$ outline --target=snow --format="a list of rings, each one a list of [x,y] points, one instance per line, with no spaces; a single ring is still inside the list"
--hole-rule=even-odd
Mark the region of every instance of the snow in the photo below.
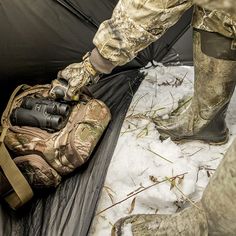
[[[165,67],[160,65],[156,68],[151,68],[147,70],[147,76],[134,96],[121,131],[117,146],[110,165],[97,209],[97,212],[90,231],[90,236],[99,236],[110,235],[112,225],[119,219],[126,216],[143,213],[148,214],[157,214],[155,213],[167,214],[174,213],[196,202],[200,199],[209,179],[215,171],[223,156],[236,134],[236,124],[234,121],[236,118],[235,93],[227,114],[227,123],[231,133],[229,143],[219,146],[213,146],[196,141],[180,144],[176,144],[169,139],[162,142],[159,139],[159,134],[150,118],[157,115],[167,118],[169,113],[178,107],[179,101],[192,96],[193,90],[193,67],[182,66],[170,67]],[[126,236],[132,235],[131,230],[131,226],[127,225],[124,230]]]
[[[127,226],[126,224],[123,230],[123,234],[126,236],[132,236],[132,231],[131,227],[132,225],[131,224],[127,224]]]

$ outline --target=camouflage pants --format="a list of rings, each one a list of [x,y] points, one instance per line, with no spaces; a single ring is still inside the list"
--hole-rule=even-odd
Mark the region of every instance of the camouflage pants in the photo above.
[[[137,53],[162,36],[168,28],[175,24],[186,10],[193,6],[194,2],[201,3],[205,8],[195,4],[195,8],[193,20],[193,27],[211,32],[217,32],[227,37],[235,39],[236,37],[236,23],[235,8],[233,1],[236,0],[127,0],[120,0],[113,12],[112,18],[102,23],[99,28],[94,38],[93,42],[103,57],[109,60],[116,66],[125,64],[134,58],[137,54]],[[229,3],[227,10],[230,9],[229,11],[224,11],[225,9],[223,2]]]

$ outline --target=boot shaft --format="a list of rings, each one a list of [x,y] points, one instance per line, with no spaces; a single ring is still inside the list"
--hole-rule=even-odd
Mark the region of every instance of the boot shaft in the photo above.
[[[194,94],[190,104],[186,110],[177,116],[170,117],[170,119],[164,120],[156,119],[155,121],[157,130],[161,133],[161,137],[164,139],[170,136],[172,140],[178,141],[185,140],[199,140],[213,144],[222,144],[228,142],[228,129],[225,122],[225,119],[227,108],[234,91],[236,82],[236,51],[231,48],[233,40],[220,35],[216,33],[211,33],[194,29],[194,67],[195,71]]]
[[[233,143],[230,147],[225,156],[218,167],[214,175],[211,179],[205,191],[202,198],[202,204],[207,216],[210,235],[227,236],[235,235],[236,231],[236,194],[236,138]]]
[[[204,130],[204,132],[209,132],[216,129],[216,126],[224,121],[226,110],[235,88],[236,80],[236,51],[231,46],[233,40],[222,36],[216,33],[212,33],[201,31],[194,31],[194,46],[195,68],[195,88],[194,101],[199,110],[199,115],[206,120],[210,120],[215,125]],[[235,235],[236,231],[236,174],[236,139],[226,154],[215,174],[210,181],[203,195],[202,204],[207,216],[210,235],[228,236]]]
[[[204,31],[200,31],[194,30],[194,54],[195,78],[193,104],[195,104],[201,118],[207,120],[211,120],[221,109],[225,105],[229,102],[233,94],[236,82],[236,50],[231,50],[231,45],[232,39],[227,38],[220,35],[216,33],[211,33]]]

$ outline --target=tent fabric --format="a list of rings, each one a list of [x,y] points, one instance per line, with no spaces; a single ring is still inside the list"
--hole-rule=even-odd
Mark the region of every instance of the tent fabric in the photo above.
[[[188,42],[192,42],[192,39],[193,31],[192,27],[189,27],[181,36],[181,38],[180,38],[174,43],[172,47],[167,53],[161,61],[164,65],[185,65],[192,66],[193,64],[193,50],[192,43],[191,44]]]
[[[55,78],[58,71],[71,63],[80,61],[83,55],[94,47],[92,40],[97,30],[97,26],[104,20],[110,17],[117,0],[102,0],[98,1],[92,0],[20,0],[1,0],[0,9],[0,30],[1,34],[0,47],[0,86],[5,88],[0,94],[1,105],[0,110],[1,112],[8,99],[9,95],[17,84],[26,83],[34,84],[37,83],[46,83]],[[192,10],[188,10],[183,16],[177,24],[169,30],[161,39],[154,43],[148,48],[138,54],[137,58],[125,66],[116,69],[115,72],[133,68],[139,68],[144,66],[150,61],[154,60],[160,62],[165,55],[170,51],[173,45],[180,37],[186,29],[190,27]],[[184,48],[191,44],[191,39],[185,41]],[[184,53],[189,54],[185,49]],[[182,61],[184,64],[184,55]],[[175,61],[177,58],[172,57]],[[183,51],[181,47],[180,51]]]
[[[8,236],[25,235],[43,236],[64,235],[73,235],[77,236],[87,235],[91,221],[93,217],[101,188],[103,184],[105,177],[119,134],[126,112],[132,99],[132,97],[144,77],[143,74],[136,70],[132,70],[102,79],[98,84],[90,88],[95,97],[104,101],[111,109],[112,119],[101,141],[94,152],[89,162],[64,181],[56,190],[51,193],[45,190],[43,194],[38,193],[32,202],[18,212],[11,211],[7,206],[1,203],[0,212],[0,235]]]
[[[121,126],[132,97],[144,77],[138,70],[149,62],[154,61],[168,63],[180,62],[184,64],[191,62],[191,51],[187,50],[191,45],[190,25],[192,11],[188,10],[177,24],[167,31],[163,37],[143,51],[129,64],[114,71],[114,75],[103,78],[99,83],[90,88],[95,96],[103,100],[111,109],[113,118],[107,130],[89,162],[68,178],[54,191],[39,192],[32,202],[20,211],[16,213],[10,210],[4,203],[0,205],[0,235],[8,236],[23,235],[44,235],[81,235],[87,235],[105,177],[119,134]],[[83,55],[93,48],[92,40],[99,24],[104,20],[110,17],[113,9],[117,2],[116,0],[20,0],[1,0],[0,9],[0,30],[1,34],[0,47],[0,85],[2,89],[0,95],[1,103],[0,110],[2,111],[12,91],[18,84],[25,83],[31,84],[42,83],[48,83],[55,78],[58,71],[71,63],[80,61]]]

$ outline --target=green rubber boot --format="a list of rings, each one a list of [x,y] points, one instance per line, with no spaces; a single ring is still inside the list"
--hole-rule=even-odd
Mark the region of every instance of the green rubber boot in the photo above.
[[[208,235],[215,236],[236,236],[236,177],[236,138],[234,142],[230,147],[215,173],[212,177],[203,194],[202,200],[195,206],[190,207],[177,214],[169,215],[159,215],[155,214],[151,215],[140,214],[120,219],[113,227],[112,232],[112,236],[124,236],[128,235],[139,236],[204,236]]]
[[[236,50],[231,49],[232,39],[227,38],[216,33],[211,33],[204,31],[198,31],[194,30],[194,64],[195,72],[194,95],[187,109],[180,114],[165,120],[156,117],[154,120],[157,130],[160,132],[162,140],[169,137],[174,141],[189,140],[199,140],[213,144],[225,144],[228,140],[228,129],[225,122],[225,117],[228,105],[234,91],[236,80]]]
[[[116,222],[112,230],[112,236],[124,236],[128,235],[139,236],[197,236],[208,236],[208,226],[206,216],[204,212],[200,203],[198,205],[199,209],[196,207],[189,208],[179,213],[171,215],[142,214],[138,215],[133,215],[129,217],[123,218]]]

